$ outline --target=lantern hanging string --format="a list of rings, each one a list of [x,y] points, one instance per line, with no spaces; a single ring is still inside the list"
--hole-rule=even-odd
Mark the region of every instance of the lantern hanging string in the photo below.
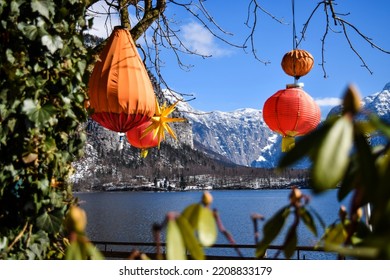
[[[296,32],[295,15],[295,0],[292,0],[292,9],[293,25],[293,50],[296,50],[297,48],[297,37]],[[294,77],[294,84],[297,84],[298,82],[298,78],[296,77]]]
[[[295,50],[297,47],[297,37],[296,33],[295,16],[295,0],[292,0],[292,9],[293,25],[293,49]]]

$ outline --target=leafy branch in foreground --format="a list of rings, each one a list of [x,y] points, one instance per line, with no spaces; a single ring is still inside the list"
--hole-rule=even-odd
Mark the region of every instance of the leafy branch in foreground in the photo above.
[[[319,128],[298,141],[293,149],[282,158],[279,164],[280,168],[286,168],[304,157],[310,158],[312,162],[310,170],[313,190],[318,193],[337,188],[338,192],[338,200],[341,201],[349,195],[351,196],[351,202],[348,209],[344,211],[339,223],[331,225],[327,230],[323,239],[326,249],[345,255],[362,258],[385,259],[390,259],[390,210],[388,206],[390,202],[390,192],[388,185],[390,178],[390,126],[376,116],[363,110],[361,106],[360,94],[355,86],[349,86],[344,95],[341,115],[329,117]],[[368,227],[361,222],[361,214],[362,208],[366,208],[371,215],[366,217],[368,221]],[[384,144],[380,145],[372,145],[370,140],[378,135],[382,137]]]
[[[158,232],[154,235],[157,237],[157,259],[164,259],[164,257],[161,253],[159,247],[159,232],[166,226],[166,259],[187,259],[187,251],[188,251],[192,259],[203,260],[205,256],[203,247],[208,247],[213,245],[217,238],[217,227],[213,212],[209,207],[213,199],[210,193],[205,192],[202,197],[202,201],[199,203],[192,204],[185,208],[180,214],[172,212],[168,213],[164,222],[160,225],[155,225],[154,228]]]
[[[289,259],[293,256],[298,242],[297,231],[300,223],[302,220],[304,224],[316,237],[318,234],[317,228],[314,217],[318,217],[317,212],[310,213],[315,210],[308,209],[309,197],[301,192],[298,188],[294,187],[289,195],[290,203],[282,208],[271,218],[265,223],[263,230],[263,237],[261,241],[257,243],[256,252],[256,257],[261,258],[265,257],[267,249],[269,246],[281,232],[289,217],[292,216],[293,220],[292,223],[288,229],[282,246],[285,257]],[[274,258],[277,258],[281,251],[278,250]],[[319,221],[323,224],[321,220]]]

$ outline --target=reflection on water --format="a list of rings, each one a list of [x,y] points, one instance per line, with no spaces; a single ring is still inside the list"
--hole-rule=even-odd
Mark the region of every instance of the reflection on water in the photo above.
[[[81,201],[81,207],[86,210],[88,219],[87,234],[91,240],[108,241],[141,242],[153,242],[152,229],[153,223],[162,223],[167,212],[172,211],[181,212],[187,205],[200,201],[203,192],[191,191],[193,192],[115,192],[81,193],[75,194]],[[257,213],[262,214],[267,220],[279,209],[288,204],[289,190],[231,190],[229,191],[211,191],[214,201],[212,207],[217,209],[225,227],[231,233],[238,244],[254,244],[254,232],[250,214]],[[322,217],[326,224],[334,222],[337,218],[339,204],[336,198],[337,191],[330,191],[316,197],[308,190],[302,191],[311,196],[311,205]],[[318,241],[318,237],[313,236],[303,225],[299,228],[298,241],[299,245],[314,245]],[[272,243],[277,246],[283,242],[284,234]],[[228,243],[221,233],[216,243]],[[323,231],[319,226],[318,230],[321,235]]]

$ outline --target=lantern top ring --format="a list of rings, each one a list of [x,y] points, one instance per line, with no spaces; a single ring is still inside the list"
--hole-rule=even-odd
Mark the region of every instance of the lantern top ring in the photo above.
[[[293,88],[302,88],[304,87],[304,83],[300,82],[301,83],[286,84],[286,89]]]

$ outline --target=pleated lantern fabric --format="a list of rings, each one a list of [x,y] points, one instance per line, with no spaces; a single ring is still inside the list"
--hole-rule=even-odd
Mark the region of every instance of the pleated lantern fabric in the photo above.
[[[286,74],[294,77],[297,79],[309,73],[313,67],[314,63],[314,59],[312,55],[307,51],[298,49],[294,49],[284,55],[281,62],[281,66],[283,70]]]
[[[121,27],[115,27],[94,68],[89,83],[89,107],[93,113],[90,117],[106,128],[118,132],[125,132],[138,125],[149,120],[155,114],[155,94],[149,76],[139,55],[133,40],[128,30]]]
[[[316,128],[320,121],[321,117],[320,108],[314,101],[311,96],[299,87],[293,87],[277,91],[276,93],[266,100],[263,109],[263,116],[264,120],[270,129],[282,135],[282,151],[285,152],[291,149],[295,143],[294,137],[304,135]]]
[[[151,121],[147,121],[133,128],[126,132],[126,136],[129,143],[133,146],[137,148],[141,149],[141,155],[142,157],[146,157],[147,153],[147,149],[151,148],[156,147],[159,145],[159,140],[157,136],[155,138],[154,135],[153,130],[148,133],[142,137],[143,134],[146,128],[152,123]]]

